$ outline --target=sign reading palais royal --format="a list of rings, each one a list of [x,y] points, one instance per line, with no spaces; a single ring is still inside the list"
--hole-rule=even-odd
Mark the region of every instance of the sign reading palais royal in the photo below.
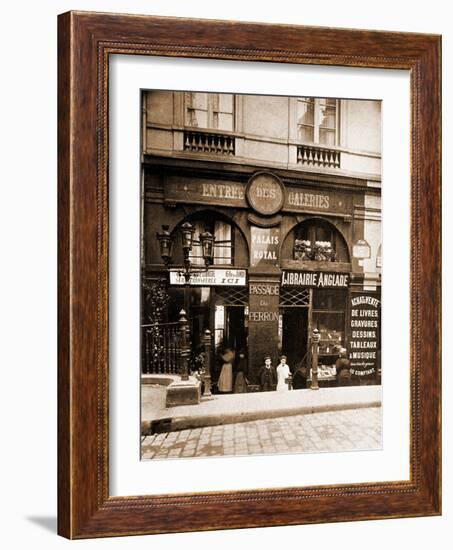
[[[262,228],[251,225],[251,255],[250,262],[252,267],[269,265],[278,266],[278,252],[280,240],[280,227]]]
[[[282,278],[281,282],[282,286],[292,286],[314,288],[327,288],[331,289],[336,288],[348,288],[350,276],[348,273],[336,273],[316,271],[284,271],[282,274]]]
[[[190,285],[201,286],[246,286],[246,270],[242,269],[222,269],[212,268],[202,272],[196,272],[191,274]],[[185,285],[185,279],[182,273],[176,268],[172,268],[170,271],[170,285]]]

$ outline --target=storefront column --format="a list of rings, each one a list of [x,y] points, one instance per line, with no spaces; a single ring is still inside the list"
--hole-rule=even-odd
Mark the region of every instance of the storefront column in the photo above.
[[[260,368],[264,363],[264,357],[269,354],[272,359],[272,364],[275,368],[278,363],[278,333],[279,311],[279,291],[280,283],[279,279],[269,279],[267,276],[266,279],[250,279],[249,290],[249,324],[248,331],[249,353],[249,377],[251,382],[257,384],[258,382],[257,375]]]

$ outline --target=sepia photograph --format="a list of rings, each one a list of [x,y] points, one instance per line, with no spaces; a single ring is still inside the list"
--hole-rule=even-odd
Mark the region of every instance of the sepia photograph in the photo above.
[[[325,97],[287,96],[246,95],[197,91],[141,90],[141,320],[141,460],[379,450],[382,446],[381,293],[382,270],[381,183],[381,101]]]

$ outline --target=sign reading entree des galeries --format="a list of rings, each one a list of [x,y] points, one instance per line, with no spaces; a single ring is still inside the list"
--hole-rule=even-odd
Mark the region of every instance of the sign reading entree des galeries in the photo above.
[[[281,282],[282,286],[289,286],[315,288],[348,288],[350,276],[348,273],[338,273],[315,271],[283,271]]]
[[[264,216],[271,216],[282,210],[288,212],[328,213],[347,214],[353,207],[352,194],[334,190],[321,190],[308,182],[304,182],[303,186],[289,184],[285,186],[278,177],[266,172],[258,172],[251,177],[247,185],[241,182],[209,178],[202,179],[189,176],[169,175],[165,178],[164,193],[165,200],[171,203],[186,203],[216,205],[245,209],[249,206],[258,213]]]

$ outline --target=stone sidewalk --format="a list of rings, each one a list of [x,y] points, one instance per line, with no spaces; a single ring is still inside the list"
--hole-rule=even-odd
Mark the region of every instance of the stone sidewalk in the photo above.
[[[382,390],[381,386],[361,386],[322,388],[316,391],[308,389],[279,392],[266,392],[239,394],[217,395],[196,405],[179,406],[166,408],[163,388],[151,385],[142,385],[142,416],[141,423],[142,435],[149,435],[158,431],[172,431],[243,422],[318,412],[334,411],[381,406]]]
[[[319,452],[331,452],[380,449],[382,445],[381,435],[382,417],[381,406],[356,409],[295,415],[232,424],[212,426],[158,434],[143,437],[141,450],[143,459],[188,458],[196,457],[252,455],[261,454]]]

